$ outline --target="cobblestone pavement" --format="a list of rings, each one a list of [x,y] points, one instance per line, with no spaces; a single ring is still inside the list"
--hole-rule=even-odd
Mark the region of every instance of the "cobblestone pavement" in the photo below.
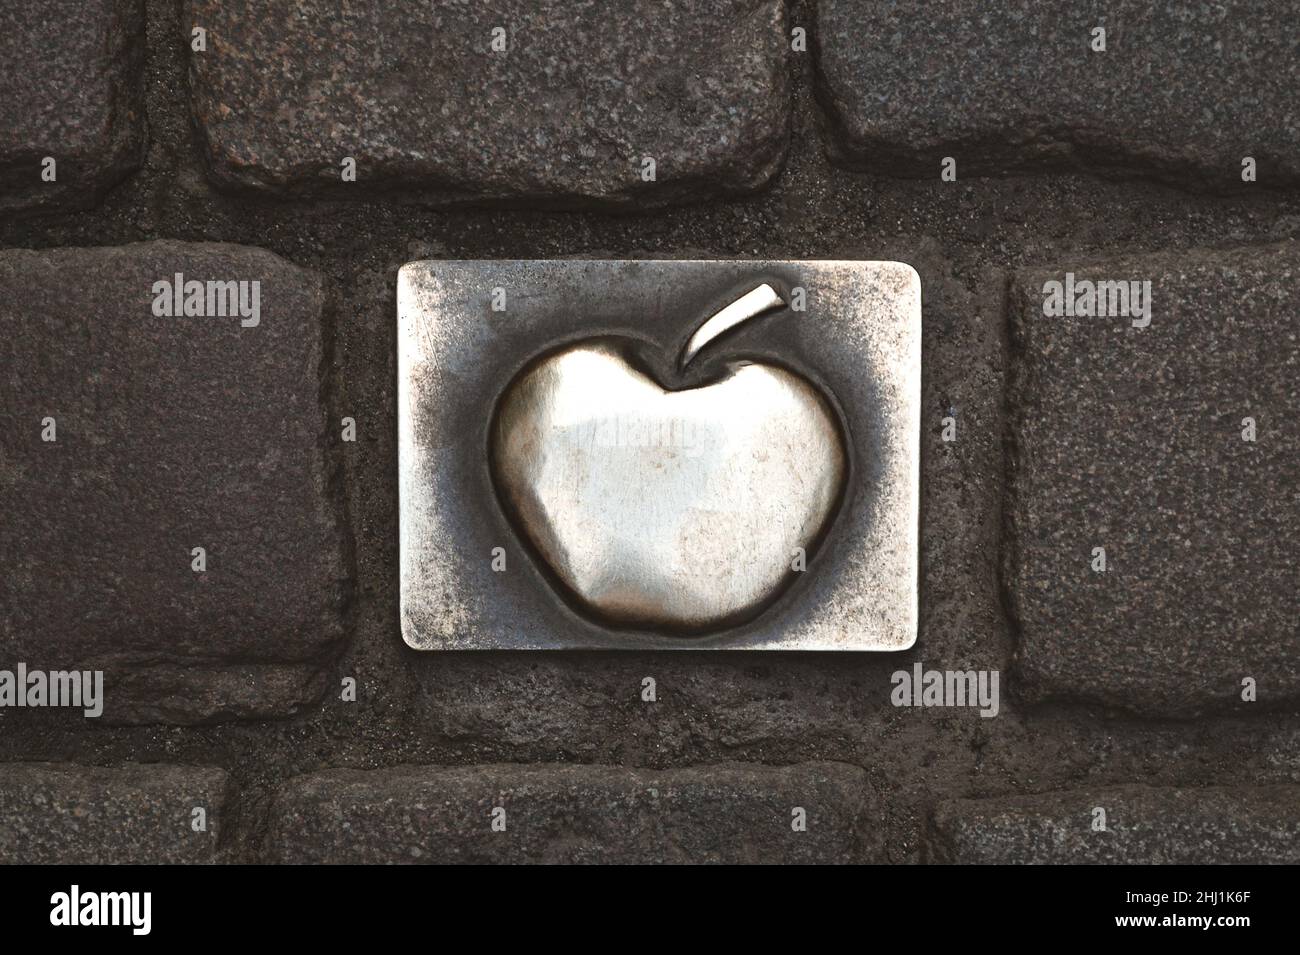
[[[1300,97],[1294,38],[1300,3],[1110,3],[1105,17],[1061,0],[1016,3],[732,0],[359,2],[52,0],[0,9],[0,796],[0,859],[7,861],[1269,861],[1300,862],[1300,481]],[[875,258],[913,264],[923,287],[921,625],[915,648],[899,654],[416,653],[401,642],[397,601],[395,277],[412,259],[559,257]],[[991,708],[896,704],[929,670],[997,674],[1001,700]],[[22,682],[57,671],[103,671],[102,695],[72,708],[15,704]],[[220,317],[186,317],[185,280],[236,277]]]

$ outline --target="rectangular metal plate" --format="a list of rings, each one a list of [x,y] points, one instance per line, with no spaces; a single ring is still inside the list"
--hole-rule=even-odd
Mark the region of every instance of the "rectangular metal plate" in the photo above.
[[[594,649],[903,650],[915,641],[917,620],[921,294],[918,274],[907,264],[868,261],[484,260],[416,262],[401,268],[398,286],[398,356],[401,619],[404,640],[416,649]],[[616,626],[574,600],[501,501],[490,452],[494,412],[510,384],[542,356],[562,345],[612,338],[636,343],[660,377],[671,377],[686,342],[717,307],[767,281],[780,290],[791,307],[748,323],[707,346],[716,362],[732,358],[794,369],[823,393],[840,416],[849,462],[840,504],[807,564],[760,613],[743,623],[688,635],[652,626]]]

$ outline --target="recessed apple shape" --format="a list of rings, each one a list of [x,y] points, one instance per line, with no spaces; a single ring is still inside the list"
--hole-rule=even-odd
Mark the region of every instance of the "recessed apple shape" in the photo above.
[[[595,338],[564,347],[535,360],[514,379],[499,401],[490,437],[491,468],[499,497],[517,527],[580,609],[614,627],[659,629],[686,635],[737,625],[759,614],[801,571],[838,505],[846,472],[846,453],[838,418],[821,392],[804,377],[778,365],[752,361],[731,362],[720,376],[696,388],[668,389],[635,364],[630,340]],[[703,323],[682,352],[680,369],[715,337],[758,314],[785,304],[770,285],[762,285]]]

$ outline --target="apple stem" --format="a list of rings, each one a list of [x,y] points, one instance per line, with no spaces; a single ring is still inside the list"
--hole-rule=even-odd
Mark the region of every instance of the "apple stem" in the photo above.
[[[744,322],[763,314],[784,307],[787,303],[781,294],[770,284],[764,283],[722,308],[702,323],[688,341],[679,359],[679,368],[684,369],[697,353],[715,339]]]

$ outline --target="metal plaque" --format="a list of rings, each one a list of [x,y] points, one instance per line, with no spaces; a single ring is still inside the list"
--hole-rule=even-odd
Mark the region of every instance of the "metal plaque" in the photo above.
[[[841,261],[482,261],[418,261],[399,270],[398,352],[401,617],[404,640],[416,649],[716,649],[899,650],[911,647],[916,635],[921,307],[919,276],[901,263]]]

